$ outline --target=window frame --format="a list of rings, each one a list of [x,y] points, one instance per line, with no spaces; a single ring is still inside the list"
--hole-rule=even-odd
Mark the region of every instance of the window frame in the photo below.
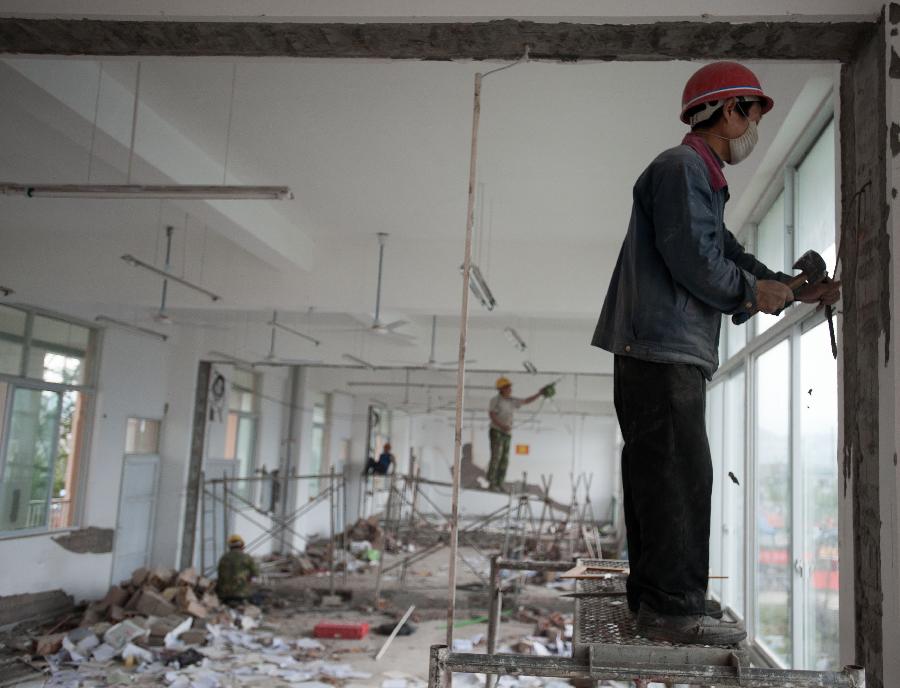
[[[756,555],[758,546],[757,517],[757,486],[758,464],[755,432],[757,400],[756,365],[758,358],[784,341],[788,341],[790,361],[790,413],[789,450],[791,514],[790,568],[791,572],[791,650],[789,654],[792,667],[804,666],[807,641],[804,610],[805,582],[799,579],[795,566],[802,559],[803,541],[801,534],[805,517],[802,512],[803,482],[799,477],[802,465],[800,422],[802,396],[798,393],[800,382],[800,348],[802,335],[824,322],[826,316],[812,304],[797,304],[786,311],[777,321],[760,333],[756,322],[742,347],[727,358],[729,326],[723,322],[720,351],[725,352],[724,359],[707,388],[725,384],[738,370],[743,370],[745,379],[744,460],[746,483],[744,519],[745,537],[743,553],[744,580],[743,589],[744,614],[740,616],[728,607],[731,614],[745,621],[753,662],[776,667],[784,667],[757,637],[758,631],[756,627],[757,599]],[[784,227],[785,235],[785,266],[768,266],[772,269],[791,273],[790,267],[800,250],[798,225],[797,180],[798,169],[837,116],[830,104],[833,96],[830,92],[819,110],[772,177],[737,236],[750,253],[756,253],[759,224],[783,191],[785,195]],[[835,230],[839,232],[837,217],[839,197],[835,187]],[[725,552],[721,541],[719,551]]]
[[[261,374],[256,371],[235,365],[235,369],[252,376],[254,388],[250,389],[236,380],[233,375],[229,381],[228,402],[226,413],[226,424],[233,414],[236,418],[234,449],[233,456],[229,459],[235,462],[235,478],[253,478],[258,470],[259,458],[260,393],[261,379]],[[242,419],[250,419],[252,423],[251,456],[248,462],[247,475],[241,475],[240,459],[237,454],[240,443],[240,428]],[[257,481],[249,480],[236,481],[237,486],[232,488],[248,501],[258,505],[261,495],[257,487]],[[232,395],[236,392],[249,394],[252,401],[252,410],[248,411],[232,408]],[[243,505],[241,510],[251,509],[250,505]]]
[[[48,510],[48,522],[45,526],[9,531],[0,530],[0,541],[68,532],[79,528],[84,514],[84,500],[87,488],[87,475],[94,424],[104,329],[94,323],[39,307],[18,303],[5,303],[1,305],[26,313],[26,319],[20,362],[19,375],[0,373],[0,381],[10,386],[10,399],[16,388],[54,392],[61,395],[70,391],[79,392],[82,396],[84,418],[77,442],[77,454],[80,458],[75,476],[75,486],[72,497],[73,506],[69,525],[55,529],[50,527]],[[34,316],[47,317],[89,329],[89,340],[85,355],[87,364],[83,383],[78,384],[57,383],[25,376],[30,353]],[[0,439],[8,435],[11,420],[12,404],[8,403],[0,420]],[[7,448],[5,442],[0,442],[0,476],[5,468]],[[52,504],[52,488],[49,499]]]

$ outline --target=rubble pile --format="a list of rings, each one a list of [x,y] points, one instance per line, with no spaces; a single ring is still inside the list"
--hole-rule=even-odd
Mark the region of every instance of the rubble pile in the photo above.
[[[395,538],[389,534],[385,534],[379,523],[379,516],[375,515],[365,519],[360,519],[345,532],[336,536],[334,542],[322,539],[308,542],[304,553],[285,557],[273,555],[269,562],[273,569],[286,574],[303,576],[320,574],[330,570],[332,548],[334,548],[335,571],[343,571],[356,572],[377,563],[383,549],[391,553],[400,552],[400,547]],[[349,548],[344,545],[345,541],[349,543]]]

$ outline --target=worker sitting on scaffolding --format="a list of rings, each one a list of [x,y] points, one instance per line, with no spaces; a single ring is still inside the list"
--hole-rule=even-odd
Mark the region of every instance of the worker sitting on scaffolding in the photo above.
[[[498,393],[490,402],[489,407],[490,426],[489,435],[491,453],[487,476],[490,491],[503,491],[508,462],[514,411],[520,407],[531,403],[542,396],[547,396],[550,386],[546,386],[533,395],[524,399],[512,397],[512,383],[507,377],[501,377],[495,382]]]
[[[259,576],[259,568],[257,562],[251,555],[244,551],[245,544],[243,538],[238,534],[229,535],[228,542],[229,551],[222,556],[218,563],[218,574],[216,586],[216,591],[221,601],[230,606],[237,606],[248,603],[256,605],[260,604],[262,600],[262,595],[252,587],[253,580]]]
[[[395,458],[391,451],[391,447],[390,443],[385,443],[382,451],[377,461],[370,458],[368,459],[365,474],[370,475],[386,476],[390,471],[391,466],[395,465]]]

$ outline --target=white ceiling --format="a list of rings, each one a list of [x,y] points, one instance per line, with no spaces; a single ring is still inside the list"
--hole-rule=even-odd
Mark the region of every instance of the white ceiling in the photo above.
[[[420,339],[417,347],[396,347],[363,335],[325,334],[326,345],[313,352],[288,341],[286,355],[338,360],[343,352],[391,360],[427,360],[430,314],[442,315],[438,359],[454,358],[465,217],[473,74],[489,65],[450,63],[252,60],[238,63],[229,149],[229,181],[290,185],[297,199],[278,203],[229,203],[0,199],[1,283],[16,288],[18,298],[92,316],[100,311],[144,318],[158,299],[158,280],[129,269],[118,257],[127,252],[160,265],[162,226],[177,226],[175,270],[224,296],[217,306],[182,289],[172,289],[173,307],[190,310],[190,318],[223,322],[230,330],[221,343],[244,357],[267,346],[265,319],[278,307],[288,322],[315,330],[335,325],[329,313],[346,313],[365,320],[373,310],[378,231],[388,231],[383,299],[385,318],[408,317]],[[629,216],[632,182],[658,151],[679,142],[685,128],[676,120],[681,87],[697,64],[671,63],[526,64],[488,78],[484,85],[479,146],[481,197],[476,255],[500,304],[491,315],[474,307],[473,349],[482,367],[518,367],[521,362],[501,334],[510,324],[530,332],[533,360],[540,369],[601,370],[609,363],[587,344]],[[40,59],[0,62],[0,89],[14,96],[0,113],[0,178],[12,181],[85,181],[92,137],[94,141],[93,181],[122,181],[127,166],[135,63],[123,60],[105,62],[102,98],[96,100],[98,65],[89,61]],[[164,60],[144,61],[133,181],[222,182],[233,63],[226,60]],[[762,124],[760,148],[748,162],[727,170],[731,184],[730,222],[734,229],[747,220],[775,164],[786,155],[791,135],[776,136],[793,107],[793,126],[803,128],[830,86],[832,65],[755,64],[755,68],[778,105]],[[99,101],[96,136],[91,121]]]

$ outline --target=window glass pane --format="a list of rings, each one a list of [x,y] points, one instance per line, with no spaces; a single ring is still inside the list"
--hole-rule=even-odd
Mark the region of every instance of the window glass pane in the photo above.
[[[723,384],[716,384],[709,389],[707,396],[707,427],[713,470],[713,480],[711,504],[709,569],[711,575],[722,576],[722,482],[721,477],[723,441]],[[709,591],[721,600],[723,591],[721,578],[709,580]]]
[[[791,584],[792,568],[790,559],[791,543],[790,402],[790,344],[786,339],[759,357],[756,366],[756,423],[755,430],[757,503],[756,508],[757,549],[756,554],[756,619],[757,639],[785,666],[791,665]]]
[[[234,368],[232,375],[232,385],[251,391],[255,389],[255,376],[253,372],[240,368]]]
[[[802,580],[806,618],[804,622],[805,648],[804,669],[834,669],[838,667],[838,476],[837,453],[837,367],[830,349],[830,339],[827,323],[822,323],[801,336],[801,406],[800,411],[801,461],[804,574]]]
[[[60,395],[54,392],[26,389],[14,389],[12,397],[8,437],[4,438],[6,451],[0,487],[0,531],[8,531],[44,527],[48,525],[48,509],[52,480],[51,473],[58,449],[58,427],[60,407]]]
[[[722,573],[728,578],[723,581],[725,603],[740,616],[744,617],[744,549],[746,540],[744,530],[745,491],[747,482],[745,471],[745,373],[741,371],[731,376],[725,383],[724,398],[725,403],[723,434],[724,461],[722,482],[723,486],[723,555],[724,567]]]
[[[784,272],[788,271],[786,264],[785,249],[784,196],[783,191],[757,226],[757,238],[756,257],[771,270]],[[761,333],[777,322],[778,318],[767,314],[759,313],[753,319],[756,323],[756,332]]]
[[[235,458],[239,461],[238,476],[243,477],[249,477],[253,469],[254,448],[255,442],[255,429],[256,419],[252,417],[242,416],[238,421],[236,452]]]
[[[237,452],[237,443],[238,423],[239,415],[236,413],[229,413],[226,422],[226,434],[224,454],[224,459],[235,459]]]
[[[33,321],[31,339],[29,345],[29,358],[26,370],[26,376],[51,382],[69,384],[84,384],[86,377],[85,365],[90,337],[90,329],[58,319],[35,315]]]
[[[125,452],[129,454],[158,454],[159,448],[160,421],[141,418],[129,418],[127,422]]]
[[[746,325],[734,325],[731,321],[731,316],[725,316],[725,327],[727,334],[727,358],[730,358],[740,351],[746,345],[746,341],[748,329]]]
[[[821,253],[830,272],[834,270],[836,254],[835,237],[835,178],[834,121],[832,121],[820,136],[796,171],[796,196],[798,208],[797,224],[798,228],[798,245],[801,253],[811,249]]]
[[[24,338],[27,316],[25,312],[5,306],[0,306],[0,373],[15,375],[21,375],[22,359],[22,345]]]
[[[82,427],[84,394],[71,390],[61,394],[62,403],[59,428],[58,447],[55,459],[54,475],[50,522],[51,529],[65,528],[72,525],[74,513],[73,507],[74,493],[77,475],[81,431]]]

